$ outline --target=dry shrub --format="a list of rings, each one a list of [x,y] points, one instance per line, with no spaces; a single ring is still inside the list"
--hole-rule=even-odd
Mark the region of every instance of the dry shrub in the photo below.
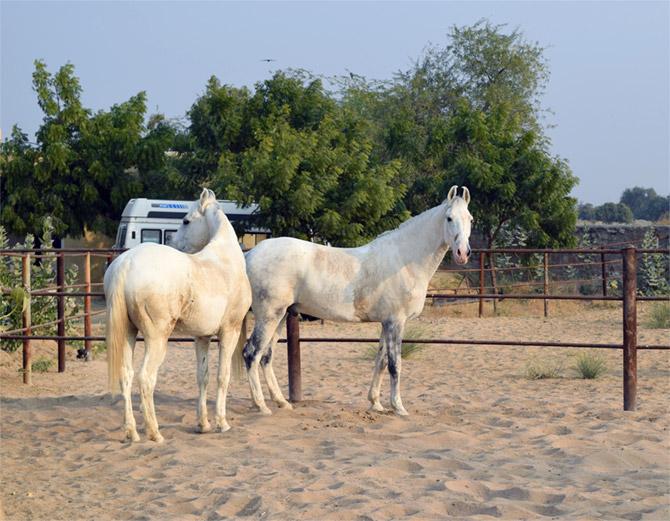
[[[557,360],[553,360],[534,358],[532,358],[525,363],[524,374],[526,378],[531,380],[550,379],[560,378],[563,371],[563,363]]]

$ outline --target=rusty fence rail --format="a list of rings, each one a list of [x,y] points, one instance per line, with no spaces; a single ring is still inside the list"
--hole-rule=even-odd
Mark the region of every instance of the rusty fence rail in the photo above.
[[[482,345],[499,346],[619,349],[623,350],[623,410],[635,410],[637,389],[637,350],[670,350],[670,345],[637,345],[637,301],[670,301],[670,296],[637,296],[637,256],[641,254],[670,254],[668,249],[638,249],[632,246],[619,249],[610,248],[534,249],[508,248],[475,250],[479,255],[479,268],[447,271],[480,273],[478,293],[456,293],[429,292],[425,297],[434,299],[479,300],[479,316],[483,314],[484,300],[544,300],[544,314],[547,316],[547,304],[550,300],[617,301],[623,303],[623,343],[555,342],[504,340],[442,339],[404,339],[409,343],[444,345]],[[91,317],[99,312],[91,312],[91,298],[104,296],[103,292],[92,291],[92,287],[100,284],[91,282],[91,257],[105,257],[108,263],[125,250],[109,249],[20,250],[22,249],[0,250],[0,256],[22,256],[23,287],[27,295],[27,302],[23,309],[22,328],[0,334],[0,339],[23,340],[23,382],[29,384],[31,380],[31,340],[55,340],[58,346],[58,372],[65,371],[65,343],[69,341],[84,341],[86,358],[90,359],[92,341],[104,341],[105,337],[92,334]],[[509,268],[485,268],[485,256],[498,254],[543,254],[543,294],[505,294],[484,292],[492,286],[484,286],[485,273],[500,271]],[[548,273],[551,266],[548,261],[550,254],[572,254],[599,255],[603,268],[602,295],[553,295],[549,293]],[[289,383],[289,396],[292,401],[300,401],[302,396],[300,353],[300,342],[326,343],[377,343],[379,338],[300,338],[299,317],[289,312],[287,319],[287,338],[278,341],[287,344]],[[31,299],[42,297],[57,297],[57,335],[35,335],[32,331],[49,324],[31,324]],[[33,259],[56,256],[56,286],[31,291],[30,265]],[[623,292],[621,296],[607,295],[605,265],[613,260],[605,260],[605,255],[621,257],[616,261],[622,263]],[[84,256],[84,283],[65,286],[64,261],[65,256]],[[65,317],[65,298],[84,297],[84,314],[73,317]],[[84,318],[84,335],[65,335],[65,321]],[[169,341],[180,342],[194,341],[187,337],[173,337]],[[85,291],[68,291],[68,288],[83,288]]]

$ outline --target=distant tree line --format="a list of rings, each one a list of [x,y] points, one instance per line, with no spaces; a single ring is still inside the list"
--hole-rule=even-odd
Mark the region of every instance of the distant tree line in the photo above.
[[[652,188],[633,187],[625,190],[618,203],[608,202],[598,206],[587,203],[579,204],[578,210],[580,219],[593,221],[630,223],[635,219],[641,219],[654,222],[670,219],[670,196],[661,196]]]
[[[360,244],[409,217],[441,202],[452,184],[467,185],[473,196],[471,207],[476,225],[492,247],[503,228],[523,228],[529,246],[554,246],[572,244],[577,202],[568,195],[577,182],[565,161],[549,153],[549,139],[543,131],[540,99],[549,76],[543,48],[526,40],[521,33],[482,21],[470,26],[450,29],[446,45],[429,47],[412,66],[386,81],[372,81],[356,74],[325,79],[306,71],[282,70],[251,88],[231,86],[212,76],[182,120],[171,120],[160,114],[148,115],[144,91],[109,109],[95,112],[81,105],[82,88],[71,63],[51,74],[44,62],[36,60],[32,83],[44,118],[33,142],[16,126],[0,148],[0,219],[10,232],[39,234],[43,218],[50,215],[55,234],[79,236],[86,229],[113,234],[125,203],[132,197],[194,198],[202,185],[214,189],[219,197],[260,205],[259,224],[270,227],[275,235],[289,235],[348,247]]]

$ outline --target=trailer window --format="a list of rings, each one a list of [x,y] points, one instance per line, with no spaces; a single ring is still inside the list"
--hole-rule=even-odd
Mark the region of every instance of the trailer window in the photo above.
[[[125,247],[125,243],[127,231],[127,225],[123,224],[119,227],[119,229],[117,233],[116,242],[115,246],[118,248],[123,248]]]
[[[149,242],[154,243],[161,244],[161,229],[141,229],[141,243]]]
[[[177,230],[165,230],[164,233],[164,244],[169,245],[171,245],[172,236],[173,237]]]

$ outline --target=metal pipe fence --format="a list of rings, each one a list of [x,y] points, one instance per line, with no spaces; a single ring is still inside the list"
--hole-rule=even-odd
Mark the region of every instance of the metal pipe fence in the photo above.
[[[637,294],[637,256],[641,254],[670,254],[668,249],[637,249],[631,246],[620,249],[607,248],[587,249],[583,248],[555,249],[508,248],[475,250],[479,255],[479,269],[449,270],[458,273],[479,272],[479,288],[467,288],[468,293],[427,292],[426,298],[438,299],[479,301],[479,317],[483,316],[483,302],[491,300],[544,300],[544,315],[548,316],[548,302],[552,300],[603,301],[622,302],[623,340],[619,343],[564,342],[456,339],[404,339],[408,343],[446,345],[481,345],[498,346],[619,349],[623,351],[623,394],[624,410],[635,410],[637,386],[637,350],[670,350],[670,345],[637,345],[637,301],[670,301],[670,296],[642,296]],[[91,257],[107,258],[108,263],[125,250],[105,249],[0,250],[0,259],[4,256],[21,256],[22,284],[27,298],[22,313],[22,328],[0,333],[0,340],[21,340],[23,344],[23,380],[25,384],[31,384],[31,340],[54,340],[58,347],[58,372],[64,372],[66,341],[84,341],[85,360],[90,360],[92,342],[105,340],[104,336],[93,336],[91,318],[102,311],[91,311],[91,298],[104,296],[104,292],[92,291],[92,287],[101,284],[91,282]],[[485,268],[485,256],[497,254],[542,254],[543,292],[530,294],[485,292],[494,286],[485,286],[485,273],[501,272],[509,268]],[[549,255],[566,254],[599,255],[602,268],[602,295],[558,295],[550,293],[551,285],[562,281],[549,281],[550,268],[557,266],[549,264]],[[297,401],[302,399],[300,356],[300,342],[331,343],[377,343],[379,338],[301,338],[298,316],[290,312],[287,318],[287,338],[278,341],[287,344],[290,400]],[[31,264],[34,259],[56,257],[56,285],[31,291]],[[57,304],[57,320],[43,324],[32,324],[31,305],[33,298],[55,297]],[[84,258],[84,284],[65,285],[64,260],[65,256],[78,256]],[[623,292],[620,296],[608,295],[604,265],[613,262],[621,263]],[[65,298],[84,298],[84,314],[65,317]],[[67,321],[84,319],[84,335],[65,335],[65,325]],[[57,324],[57,335],[34,334],[33,330]],[[173,337],[169,341],[182,342],[194,341],[187,337]],[[605,255],[618,255],[620,259],[606,260]],[[3,293],[11,293],[11,288],[2,288]],[[83,287],[85,291],[67,291]],[[518,286],[530,285],[520,282]]]

